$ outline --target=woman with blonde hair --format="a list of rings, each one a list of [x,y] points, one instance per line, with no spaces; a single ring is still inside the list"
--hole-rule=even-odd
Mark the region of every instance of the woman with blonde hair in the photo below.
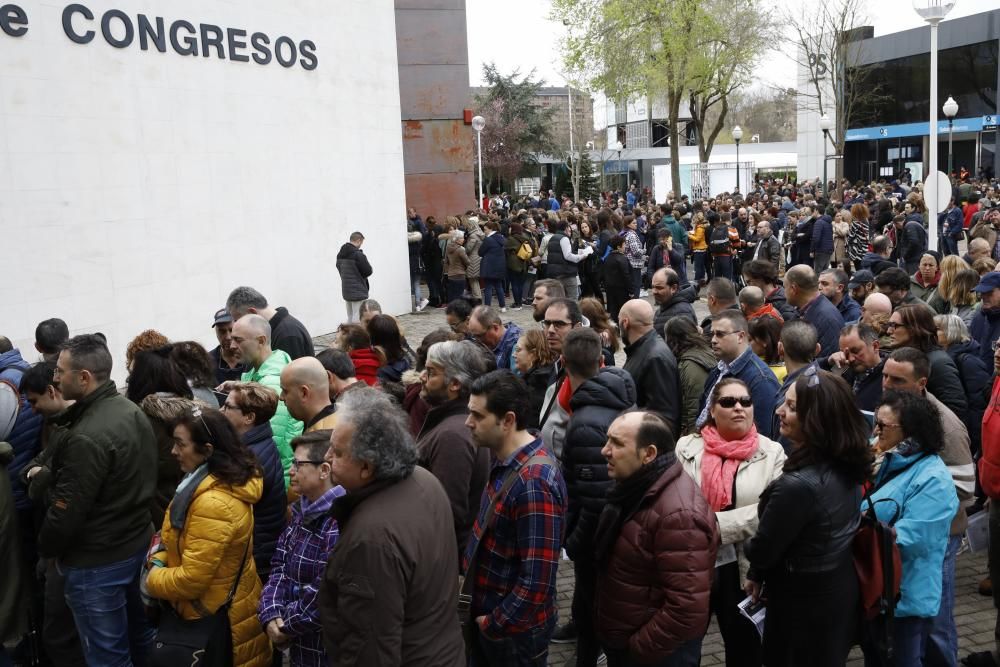
[[[927,303],[939,314],[948,314],[951,306],[944,295],[949,293],[952,283],[957,275],[961,270],[970,268],[969,264],[958,255],[949,255],[942,258],[939,268],[940,274],[936,290]]]
[[[514,354],[516,369],[527,385],[529,397],[529,409],[527,417],[527,427],[532,428],[538,428],[541,410],[555,359],[548,345],[545,335],[541,329],[530,329],[523,333],[514,348]]]
[[[605,365],[614,365],[614,354],[620,350],[620,341],[607,311],[598,299],[592,297],[588,297],[580,300],[579,304],[582,314],[590,323],[590,327],[601,335],[605,359]],[[610,364],[608,358],[610,356]]]
[[[834,248],[832,259],[833,266],[844,265],[848,259],[847,248],[851,225],[851,213],[846,210],[842,210],[834,217],[832,225],[833,231]]]

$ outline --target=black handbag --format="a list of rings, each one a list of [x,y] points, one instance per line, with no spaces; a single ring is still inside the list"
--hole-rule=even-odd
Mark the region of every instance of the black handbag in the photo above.
[[[214,613],[210,613],[196,600],[192,605],[205,616],[189,621],[181,618],[172,605],[165,605],[150,654],[150,667],[233,667],[232,630],[228,612],[244,570],[250,543],[249,538],[234,584],[225,601]]]

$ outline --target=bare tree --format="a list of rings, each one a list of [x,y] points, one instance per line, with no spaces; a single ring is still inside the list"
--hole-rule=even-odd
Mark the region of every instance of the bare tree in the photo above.
[[[806,68],[809,74],[807,89],[798,91],[803,107],[823,114],[832,114],[836,121],[830,133],[835,152],[843,154],[847,129],[866,120],[871,111],[885,97],[870,65],[865,65],[861,27],[869,22],[866,10],[866,0],[828,0],[802,12],[803,6],[799,5],[794,12],[787,12],[783,18],[797,48],[793,57],[798,65]],[[836,171],[838,182],[843,176],[843,161],[838,161]]]

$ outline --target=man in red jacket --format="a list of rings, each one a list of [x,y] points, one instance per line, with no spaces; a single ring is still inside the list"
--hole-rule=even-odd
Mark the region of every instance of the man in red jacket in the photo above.
[[[608,474],[616,483],[609,492],[594,535],[595,554],[598,568],[596,628],[611,667],[651,665],[676,667],[699,664],[702,639],[709,623],[709,598],[719,540],[716,518],[693,480],[683,472],[674,454],[675,440],[667,423],[655,413],[639,411],[624,414],[612,423],[602,452],[608,463]]]

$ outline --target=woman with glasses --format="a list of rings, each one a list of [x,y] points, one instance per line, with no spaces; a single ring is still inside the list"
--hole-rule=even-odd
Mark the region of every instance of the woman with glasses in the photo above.
[[[870,476],[873,456],[868,446],[869,427],[856,407],[851,387],[839,376],[810,367],[789,387],[783,404],[777,409],[781,435],[793,443],[781,475],[764,490],[758,506],[759,524],[755,535],[743,546],[750,566],[745,591],[755,600],[765,597],[767,605],[762,647],[764,664],[776,666],[843,666],[854,641],[860,603],[857,576],[854,569],[852,543],[860,521],[861,486]]]
[[[939,347],[937,329],[934,320],[934,312],[929,306],[922,304],[899,306],[891,315],[886,328],[892,350],[909,347],[922,351],[927,357],[931,367],[926,388],[961,419],[965,419],[968,408],[968,402],[957,367],[948,354]]]
[[[538,429],[541,410],[555,360],[542,330],[532,329],[524,332],[518,341],[514,349],[514,357],[517,370],[527,385],[529,394],[529,409],[527,417],[527,427]]]
[[[758,434],[754,421],[752,400],[747,385],[737,378],[725,378],[715,385],[709,398],[708,420],[698,434],[684,436],[677,442],[676,455],[683,468],[699,485],[703,494],[716,515],[721,539],[709,607],[715,613],[724,642],[727,667],[761,665],[761,641],[754,624],[741,615],[737,605],[745,597],[743,586],[749,566],[742,544],[755,534],[758,523],[757,507],[760,495],[771,482],[779,477],[786,457],[783,449],[778,443]]]
[[[873,433],[877,460],[877,469],[872,489],[867,493],[880,520],[893,524],[902,562],[901,596],[896,605],[892,628],[896,665],[920,665],[942,600],[942,569],[952,521],[958,508],[958,500],[951,474],[938,455],[944,439],[940,417],[933,404],[924,397],[912,393],[889,390],[883,396],[877,408]],[[880,665],[874,647],[862,639],[867,665],[870,659]],[[858,504],[863,512],[868,506],[866,501]]]
[[[339,528],[330,511],[335,499],[345,494],[343,488],[333,483],[329,462],[324,461],[332,430],[318,430],[296,437],[292,442],[294,457],[290,471],[291,485],[301,497],[291,507],[291,520],[279,539],[272,561],[270,574],[263,589],[258,607],[258,619],[276,648],[288,650],[291,667],[324,667],[330,662],[323,645],[318,596],[321,579],[330,553],[339,538]]]
[[[270,421],[277,409],[278,395],[271,389],[258,383],[236,383],[221,407],[223,413],[243,443],[255,457],[262,473],[263,488],[261,499],[254,504],[253,556],[262,582],[267,580],[272,556],[279,536],[285,527],[287,505],[282,463],[273,439]]]
[[[175,422],[173,454],[185,474],[169,507],[161,529],[160,550],[152,550],[143,587],[149,597],[165,602],[163,614],[174,614],[187,621],[203,618],[215,613],[235,588],[229,613],[234,667],[266,667],[272,660],[271,646],[256,617],[261,588],[254,560],[248,552],[254,529],[252,507],[262,497],[263,485],[259,467],[253,455],[242,443],[225,416],[218,411],[189,404]],[[182,656],[156,655],[165,646],[153,649],[154,664],[186,664]],[[188,649],[180,651],[190,664],[192,650]],[[160,628],[165,628],[166,617],[161,617]]]

